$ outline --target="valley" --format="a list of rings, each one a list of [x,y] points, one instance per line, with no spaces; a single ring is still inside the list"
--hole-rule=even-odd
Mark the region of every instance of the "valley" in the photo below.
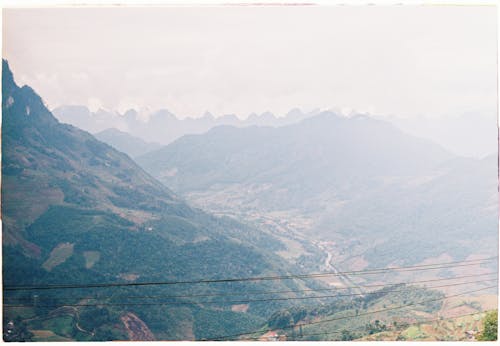
[[[311,227],[312,219],[300,214],[299,210],[263,212],[251,207],[251,203],[237,202],[239,196],[244,197],[244,193],[239,194],[237,188],[231,188],[229,192],[216,194],[212,191],[205,193],[196,192],[187,194],[186,198],[191,204],[216,215],[226,216],[243,221],[269,233],[278,239],[284,244],[286,249],[275,252],[284,259],[293,262],[300,271],[313,272],[334,272],[339,271],[331,264],[350,258],[352,252],[357,250],[356,241],[351,239],[342,241],[338,244],[332,241],[316,241],[307,237],[307,230]],[[336,276],[327,279],[326,284],[333,286],[342,286],[353,283],[348,277]],[[353,265],[343,269],[365,269],[362,265]]]
[[[168,145],[143,152],[145,143],[136,142],[135,160],[76,127],[58,122],[31,87],[18,87],[5,59],[3,63],[2,182],[4,341],[205,340],[289,340],[418,339],[433,338],[461,340],[464,332],[457,324],[478,330],[480,319],[456,324],[426,325],[425,319],[485,312],[496,308],[496,174],[494,157],[479,160],[458,158],[433,143],[406,135],[387,123],[361,116],[347,119],[327,111],[283,127],[217,127],[199,135],[186,135]],[[130,144],[126,135],[121,144]]]
[[[340,6],[325,3],[209,1],[205,4],[126,4],[132,0],[95,4],[22,4],[28,0],[5,0],[2,6],[1,129],[2,337],[4,342],[117,342],[369,341],[498,341],[499,224],[498,7],[469,4],[425,6],[383,5]]]

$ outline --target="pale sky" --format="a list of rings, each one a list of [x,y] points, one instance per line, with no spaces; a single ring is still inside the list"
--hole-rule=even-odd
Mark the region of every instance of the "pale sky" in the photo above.
[[[269,111],[281,116],[294,107],[305,109],[352,108],[362,112],[403,116],[437,116],[479,111],[495,111],[497,96],[497,47],[496,8],[492,6],[357,6],[289,7],[214,6],[210,7],[28,9],[3,9],[3,55],[9,62],[18,84],[30,84],[51,108],[66,104],[78,104],[122,111],[131,108],[167,109],[180,116],[200,116],[207,110],[217,116],[232,113],[244,117],[253,112],[260,113]]]

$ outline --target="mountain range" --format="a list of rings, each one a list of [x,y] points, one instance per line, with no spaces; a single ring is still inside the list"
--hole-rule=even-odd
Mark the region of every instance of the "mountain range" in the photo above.
[[[319,109],[305,112],[298,108],[291,109],[285,116],[278,117],[269,112],[259,114],[253,113],[245,118],[231,114],[215,117],[207,111],[202,117],[180,119],[166,109],[154,111],[138,111],[131,109],[122,114],[116,111],[111,111],[100,109],[92,113],[86,106],[73,105],[59,106],[53,110],[54,115],[62,122],[71,124],[94,134],[109,129],[119,130],[135,137],[134,141],[139,140],[166,145],[186,134],[201,134],[217,126],[227,125],[239,127],[258,126],[280,127],[293,124],[319,114]],[[410,117],[394,115],[363,114],[352,111],[344,116],[349,117],[363,115],[391,123],[404,132],[420,138],[428,139],[442,146],[455,155],[476,158],[483,158],[496,152],[498,132],[496,113],[482,110],[446,116],[416,116]],[[101,138],[107,143],[113,145],[120,145],[122,140],[109,135]],[[129,152],[130,156],[134,157],[135,153]],[[333,111],[337,114],[344,114],[339,111]]]
[[[97,133],[112,128],[128,133],[147,142],[155,142],[163,144],[167,144],[186,134],[196,134],[205,132],[214,127],[222,125],[243,126],[281,126],[294,123],[318,113],[319,111],[304,112],[299,109],[293,109],[283,117],[277,117],[268,111],[259,115],[255,113],[250,114],[246,119],[242,120],[233,114],[227,114],[219,117],[215,117],[207,111],[201,118],[189,118],[179,119],[172,113],[165,109],[154,111],[139,112],[131,109],[122,114],[117,112],[100,109],[93,113],[86,106],[72,105],[56,107],[53,111],[54,115],[62,122],[71,124],[92,133]]]
[[[284,215],[279,220],[300,216],[305,220],[300,231],[316,241],[331,241],[335,243],[334,252],[352,254],[358,251],[364,253],[361,259],[371,266],[389,265],[397,261],[413,264],[430,257],[445,255],[463,259],[479,251],[477,244],[483,244],[480,253],[496,254],[497,206],[497,157],[493,155],[482,159],[460,158],[433,142],[406,134],[392,124],[361,115],[347,118],[328,111],[295,124],[278,128],[266,127],[239,128],[228,126],[217,127],[204,134],[185,136],[166,146],[137,158],[137,162],[148,172],[195,204],[213,212],[230,212],[238,214]]]

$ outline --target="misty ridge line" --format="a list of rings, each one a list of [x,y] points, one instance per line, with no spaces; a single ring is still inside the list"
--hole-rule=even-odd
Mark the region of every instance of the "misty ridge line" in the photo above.
[[[216,114],[208,110],[197,116],[191,115],[183,116],[179,116],[165,107],[153,109],[146,106],[142,107],[132,107],[124,110],[112,109],[101,107],[93,108],[87,105],[75,104],[65,104],[54,107],[50,107],[50,112],[60,112],[69,108],[77,108],[94,116],[98,116],[100,114],[104,114],[116,117],[136,117],[136,120],[142,120],[149,123],[151,117],[160,116],[165,116],[173,118],[180,121],[192,121],[204,119],[219,120],[230,118],[234,118],[241,122],[245,122],[254,120],[268,118],[281,119],[289,117],[295,117],[300,114],[312,116],[321,112],[328,111],[334,112],[340,115],[349,116],[356,114],[370,114],[365,112],[361,112],[347,108],[330,107],[325,108],[317,107],[306,110],[301,107],[292,107],[288,112],[278,115],[273,112],[268,110],[261,112],[249,112],[246,116],[233,112]]]
[[[194,116],[180,117],[165,108],[150,110],[146,108],[137,110],[132,108],[122,112],[100,108],[94,111],[83,105],[64,105],[52,109],[52,113],[61,121],[74,125],[94,134],[110,128],[115,128],[123,132],[133,133],[135,127],[169,126],[168,131],[178,130],[189,133],[205,130],[221,125],[244,126],[282,126],[296,123],[324,112],[333,112],[337,115],[348,116],[336,109],[324,109],[316,108],[309,111],[304,111],[299,108],[293,108],[282,116],[278,116],[268,110],[260,114],[254,112],[244,117],[233,113],[216,116],[207,111],[199,117]]]
[[[296,122],[327,112],[340,117],[350,118],[358,116],[366,116],[374,119],[385,120],[391,122],[392,119],[406,119],[414,121],[427,121],[434,118],[428,115],[408,116],[402,116],[391,114],[382,114],[363,111],[348,107],[339,107],[335,106],[322,108],[322,107],[309,108],[299,107],[293,107],[286,113],[279,115],[271,111],[267,110],[263,112],[251,112],[245,116],[237,113],[222,113],[216,115],[208,110],[198,116],[189,115],[187,116],[179,116],[167,108],[150,109],[149,107],[133,107],[122,111],[115,109],[109,109],[100,107],[93,110],[88,106],[77,104],[66,104],[55,107],[51,107],[50,111],[58,118],[65,118],[69,115],[84,116],[82,115],[90,116],[94,118],[107,117],[114,120],[132,120],[139,121],[146,124],[156,121],[160,119],[181,122],[206,122],[211,121],[217,123],[223,123],[232,122],[245,125],[257,125],[261,124],[265,126],[267,122],[273,127],[273,122],[278,122],[278,125],[284,125]],[[434,117],[451,121],[465,115],[479,117],[495,113],[484,110],[478,110],[474,112],[469,111],[462,114],[458,113],[441,115]]]
[[[275,128],[299,124],[304,120],[328,113],[343,119],[352,119],[360,116],[389,123],[404,133],[436,143],[457,156],[476,158],[482,158],[496,153],[497,141],[497,120],[495,114],[485,110],[469,111],[462,114],[445,115],[433,117],[425,116],[406,117],[395,115],[385,115],[360,112],[354,109],[332,107],[328,109],[316,108],[306,112],[299,108],[293,108],[281,117],[267,111],[261,114],[253,113],[244,118],[232,113],[215,116],[207,111],[200,117],[179,117],[166,109],[152,110],[145,108],[139,110],[130,109],[122,113],[118,111],[101,109],[94,111],[83,105],[64,105],[51,110],[58,120],[75,126],[93,134],[99,139],[134,158],[173,142],[183,136],[201,134],[219,126],[247,127],[256,126]]]

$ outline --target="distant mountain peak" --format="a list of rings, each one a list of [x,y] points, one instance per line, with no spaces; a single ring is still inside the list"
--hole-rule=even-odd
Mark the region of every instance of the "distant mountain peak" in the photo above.
[[[165,108],[161,108],[154,112],[153,111],[153,115],[160,116],[172,116],[173,114],[173,113],[169,111],[169,110]]]
[[[20,87],[15,83],[12,72],[6,60],[3,60],[2,67],[2,106],[10,112],[4,112],[2,116],[13,118],[13,122],[7,122],[6,130],[11,126],[16,127],[38,126],[42,124],[58,124],[57,119],[48,111],[39,95],[30,87],[26,85]],[[6,136],[10,135],[9,131],[3,133]]]
[[[216,119],[215,118],[212,113],[208,112],[210,111],[205,111],[201,118],[201,119],[210,120]]]
[[[4,92],[9,92],[11,87],[17,87],[16,83],[15,83],[13,75],[11,71],[7,60],[3,59],[2,60],[2,86],[4,90]]]
[[[268,111],[267,111],[263,113],[262,113],[259,118],[262,120],[272,120],[276,119],[275,115],[272,113]]]
[[[127,133],[116,128],[108,128],[104,130],[96,134],[96,135],[103,134],[127,134]]]
[[[296,107],[294,108],[293,108],[286,113],[285,117],[289,118],[292,117],[299,117],[304,115],[304,114],[300,108]]]
[[[246,120],[248,121],[252,121],[258,119],[258,117],[259,117],[257,113],[253,112],[250,114],[249,114]]]
[[[221,120],[234,121],[239,121],[238,117],[234,114],[225,114],[223,115],[219,118],[217,119]]]
[[[133,116],[135,117],[138,113],[135,109],[131,108],[126,111],[125,111],[123,115],[126,117],[130,117]]]

